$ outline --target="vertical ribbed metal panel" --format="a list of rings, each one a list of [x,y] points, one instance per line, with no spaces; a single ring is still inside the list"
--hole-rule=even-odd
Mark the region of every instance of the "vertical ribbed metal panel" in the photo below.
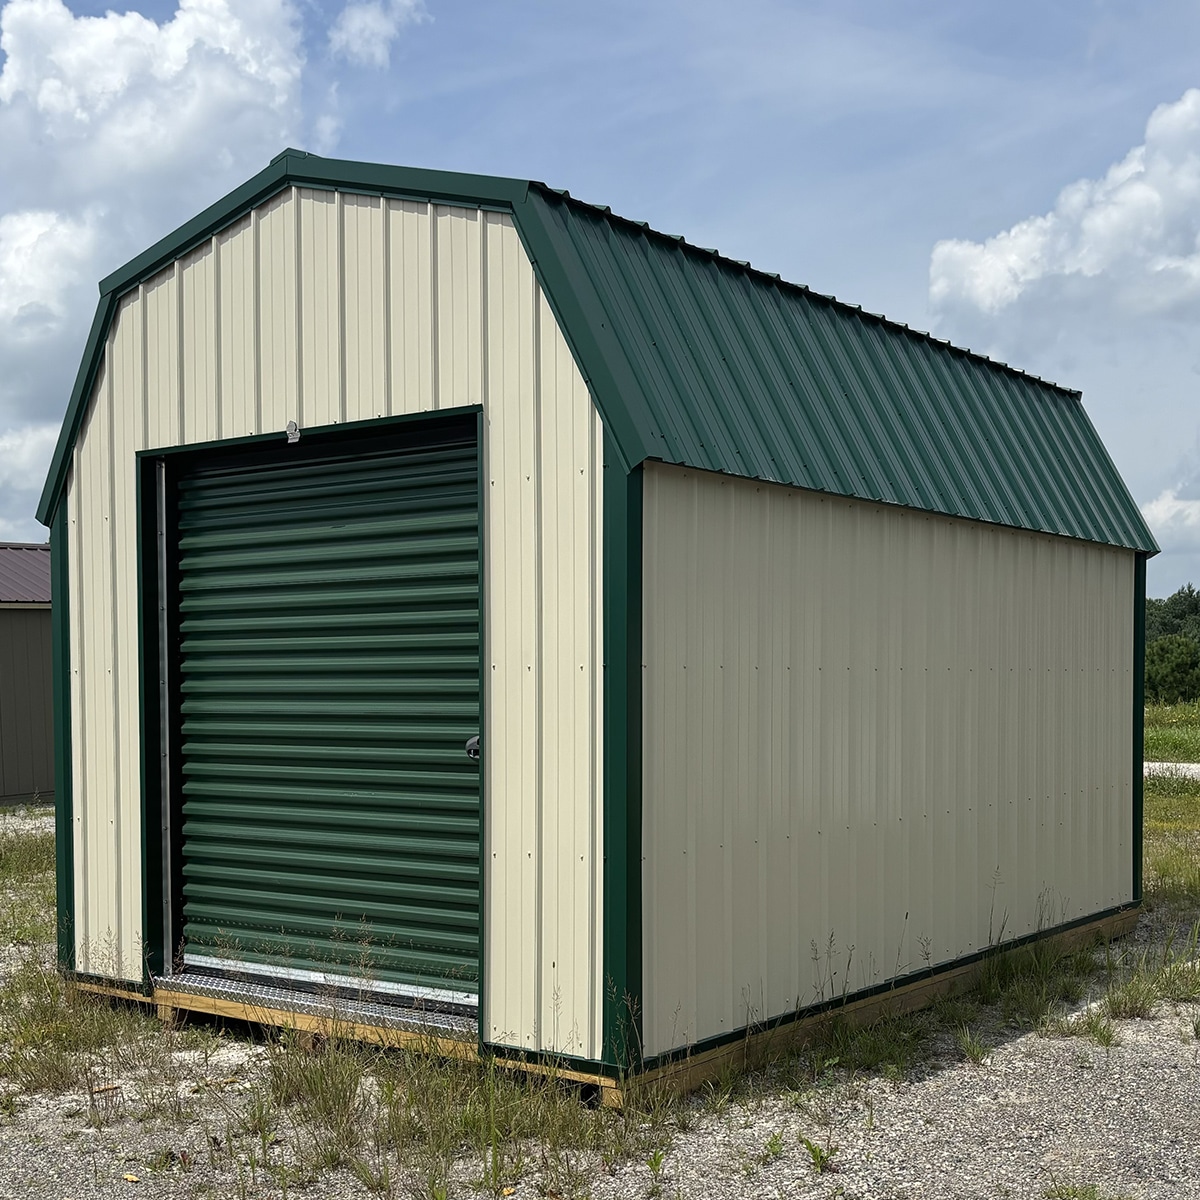
[[[658,1053],[979,951],[991,944],[1131,901],[1132,552],[675,467],[648,464],[645,471],[644,747],[645,1033],[647,1054]]]
[[[530,218],[547,239],[537,255],[551,260],[562,288],[553,298],[567,316],[568,332],[590,348],[583,364],[628,464],[650,459],[1156,552],[1153,538],[1076,394],[854,308],[535,185],[530,192]]]
[[[258,389],[260,425],[254,431],[283,430],[288,420],[299,420],[298,407],[301,331],[298,317],[297,284],[300,250],[298,201],[291,190],[272,199],[255,211],[252,232],[256,251]],[[307,413],[304,419],[309,423],[324,423],[320,417]]]
[[[249,215],[214,238],[217,257],[214,302],[218,315],[216,325],[219,365],[219,437],[226,438],[246,436],[259,430],[256,301],[257,276],[254,266],[254,217]]]
[[[484,774],[490,836],[483,902],[487,935],[483,1032],[488,1041],[587,1057],[600,1054],[601,768],[603,653],[597,622],[601,592],[601,426],[586,386],[539,287],[511,217],[497,212],[344,194],[339,222],[326,220],[319,262],[311,261],[319,206],[330,207],[330,194],[300,189],[280,195],[213,236],[211,256],[200,251],[155,276],[120,305],[106,357],[111,374],[88,406],[112,403],[112,442],[101,445],[91,416],[80,431],[67,492],[71,521],[72,663],[79,686],[72,703],[78,913],[98,942],[120,946],[123,978],[141,977],[140,815],[136,774],[122,766],[120,799],[103,775],[83,771],[107,739],[124,765],[138,762],[137,598],[134,455],[137,450],[195,443],[206,429],[223,439],[281,431],[288,419],[310,428],[368,416],[431,412],[440,405],[482,404],[488,663]],[[107,636],[117,647],[112,687],[84,689],[79,671],[96,635]],[[116,563],[111,604],[95,604],[83,588],[97,568],[98,555]],[[116,505],[96,508],[96,487]],[[120,873],[121,903],[109,884]]]
[[[404,450],[263,461],[258,456],[197,466],[178,482],[178,543],[185,956],[206,955],[474,993],[478,984],[479,880],[479,766],[465,755],[466,739],[479,732],[479,569],[477,448],[473,436],[445,440],[415,436]]]

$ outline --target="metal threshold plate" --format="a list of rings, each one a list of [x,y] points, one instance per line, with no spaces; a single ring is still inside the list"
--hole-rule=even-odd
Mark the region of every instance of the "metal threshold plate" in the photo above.
[[[477,1015],[437,1010],[342,993],[329,989],[314,991],[192,971],[185,972],[155,979],[156,986],[175,992],[221,999],[252,1007],[295,1012],[369,1026],[425,1033],[433,1036],[475,1041],[478,1033]]]

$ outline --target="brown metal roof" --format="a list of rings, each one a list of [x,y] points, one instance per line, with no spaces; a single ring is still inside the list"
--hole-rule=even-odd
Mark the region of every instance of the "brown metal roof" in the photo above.
[[[51,603],[51,560],[49,544],[0,543],[0,603]]]

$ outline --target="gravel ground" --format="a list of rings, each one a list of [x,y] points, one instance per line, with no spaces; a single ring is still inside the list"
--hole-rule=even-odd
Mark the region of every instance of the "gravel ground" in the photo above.
[[[843,1197],[864,1200],[944,1200],[971,1197],[1155,1198],[1200,1197],[1200,1046],[1193,1027],[1200,1005],[1163,1006],[1152,1019],[1118,1022],[1119,1043],[1107,1050],[1081,1038],[1048,1038],[985,1027],[981,1034],[994,1048],[979,1066],[965,1061],[947,1034],[918,1071],[898,1082],[871,1075],[850,1078],[832,1068],[820,1085],[793,1092],[768,1073],[751,1081],[742,1098],[697,1097],[685,1130],[669,1139],[656,1181],[647,1163],[626,1164],[607,1174],[587,1163],[581,1193],[596,1197]],[[0,1117],[0,1198],[62,1200],[122,1197],[275,1197],[283,1194],[225,1155],[260,1062],[261,1049],[223,1038],[212,1052],[180,1051],[172,1079],[107,1078],[94,1108],[86,1093],[18,1098],[8,1115]],[[372,1196],[351,1176],[339,1171],[288,1194],[322,1199]],[[458,1163],[456,1194],[471,1194],[482,1170],[478,1159]],[[550,1195],[532,1167],[508,1195],[518,1198]],[[831,1151],[829,1171],[817,1174],[801,1137]],[[429,1194],[402,1186],[397,1195]]]
[[[769,1071],[753,1077],[729,1099],[713,1090],[692,1100],[682,1129],[666,1141],[655,1173],[648,1162],[627,1163],[606,1174],[598,1162],[577,1162],[578,1193],[602,1200],[625,1198],[843,1197],[847,1200],[960,1200],[1007,1197],[1034,1200],[1170,1200],[1200,1196],[1200,1005],[1162,1005],[1151,1018],[1116,1022],[1118,1042],[1107,1050],[1083,1038],[1047,1038],[1003,1026],[989,1009],[973,1028],[991,1050],[979,1065],[965,1060],[952,1034],[943,1031],[909,1076],[895,1082],[872,1073],[853,1077],[833,1065],[816,1085],[797,1092]],[[100,1091],[51,1096],[7,1095],[0,1084],[0,1197],[4,1200],[107,1200],[118,1197],[310,1198],[320,1200],[376,1196],[342,1170],[284,1191],[248,1162],[258,1137],[237,1132],[264,1065],[262,1048],[226,1035],[202,1045],[181,1037],[167,1067],[151,1078],[119,1073],[109,1066],[93,1080]],[[524,1173],[497,1194],[518,1199],[557,1195],[531,1147]],[[1136,950],[1162,944],[1176,918],[1160,909],[1145,916],[1131,940]],[[482,1195],[478,1158],[457,1162],[450,1195]],[[52,827],[48,813],[0,813],[0,829]],[[431,1196],[424,1175],[396,1179],[395,1197]],[[296,1131],[282,1125],[263,1151],[272,1162]],[[803,1138],[829,1152],[828,1170],[818,1173]]]

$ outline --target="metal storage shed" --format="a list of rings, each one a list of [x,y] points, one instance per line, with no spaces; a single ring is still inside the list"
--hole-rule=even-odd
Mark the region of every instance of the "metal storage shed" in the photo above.
[[[50,552],[47,544],[0,543],[0,805],[52,800],[54,793],[54,727],[52,713]]]
[[[100,302],[40,507],[54,550],[59,739],[60,964],[79,981],[176,1006],[295,1019],[344,1004],[357,1023],[397,1036],[414,1024],[526,1062],[552,1056],[597,1079],[742,1042],[747,1029],[949,976],[998,943],[1072,929],[1124,929],[1140,901],[1141,624],[1145,558],[1158,549],[1075,394],[530,182],[328,160],[287,150],[249,182],[102,282]]]

